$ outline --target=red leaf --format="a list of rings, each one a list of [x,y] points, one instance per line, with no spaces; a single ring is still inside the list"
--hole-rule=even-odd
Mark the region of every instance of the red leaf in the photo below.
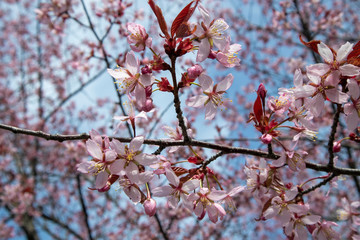
[[[303,40],[301,35],[299,35],[299,38],[302,43],[313,51],[317,53],[318,53],[318,47],[317,45],[321,42],[318,40],[314,40],[307,42],[306,42]]]
[[[191,1],[188,5],[184,7],[174,20],[171,27],[171,37],[175,37],[174,36],[180,26],[184,23],[188,21],[188,20],[192,15],[198,3],[198,1],[197,0],[194,7],[191,7],[194,2],[195,1]]]
[[[168,32],[167,25],[161,10],[159,6],[155,4],[153,0],[148,0],[148,3],[152,9],[156,16],[161,30],[167,39],[171,38]]]
[[[347,60],[349,60],[353,58],[358,58],[358,57],[360,54],[360,41],[358,41],[351,52],[350,53],[347,58]]]
[[[262,119],[263,113],[262,104],[261,99],[259,94],[257,97],[257,98],[254,103],[253,109],[255,117],[258,123],[260,123]]]

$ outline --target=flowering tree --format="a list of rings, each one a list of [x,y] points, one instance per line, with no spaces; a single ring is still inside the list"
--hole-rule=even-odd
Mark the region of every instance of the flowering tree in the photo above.
[[[360,87],[360,43],[357,36],[359,21],[355,14],[358,3],[350,1],[343,4],[315,1],[283,1],[279,3],[259,0],[256,10],[261,12],[264,22],[254,20],[214,2],[190,1],[184,5],[173,2],[163,5],[152,0],[147,0],[147,11],[140,10],[139,3],[116,1],[89,2],[83,1],[43,1],[37,3],[8,1],[2,3],[0,24],[3,30],[1,53],[1,123],[0,192],[0,238],[23,237],[30,239],[50,238],[111,239],[126,235],[136,239],[244,238],[256,238],[321,239],[360,238],[359,219],[360,170],[355,159],[359,159]],[[89,95],[85,89],[94,82],[99,84]],[[242,80],[238,72],[245,72],[249,80]],[[244,13],[253,6],[244,3]],[[30,15],[28,9],[33,9],[36,14]],[[249,38],[254,32],[256,39]]]

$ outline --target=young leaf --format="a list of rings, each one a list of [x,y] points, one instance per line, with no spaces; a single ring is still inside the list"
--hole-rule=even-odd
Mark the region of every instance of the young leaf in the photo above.
[[[161,30],[167,39],[171,38],[168,32],[167,25],[161,10],[159,6],[155,4],[153,0],[148,0],[148,3],[152,9],[156,16]]]
[[[194,7],[192,7],[194,1],[191,1],[188,5],[184,7],[174,20],[171,27],[171,37],[174,37],[175,34],[179,28],[182,24],[187,22],[188,20],[192,15],[198,3],[198,1],[197,0]]]

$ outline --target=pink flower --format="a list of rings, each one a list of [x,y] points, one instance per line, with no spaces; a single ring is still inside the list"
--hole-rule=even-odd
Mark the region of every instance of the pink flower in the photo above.
[[[146,113],[143,111],[142,111],[136,115],[135,114],[133,102],[131,102],[128,104],[129,108],[129,115],[127,116],[114,116],[113,118],[114,120],[118,120],[120,121],[114,129],[114,133],[116,133],[122,123],[123,122],[127,121],[132,127],[135,133],[135,119],[140,118],[142,118],[146,120],[148,119]],[[135,135],[137,134],[133,134]]]
[[[166,168],[165,170],[166,174],[165,174],[170,184],[170,186],[166,186],[158,187],[152,190],[152,192],[153,196],[162,197],[168,196],[169,205],[173,208],[176,208],[177,205],[180,200],[186,201],[186,196],[192,191],[199,187],[200,183],[199,179],[194,179],[186,181],[185,183],[181,182],[180,181],[180,180],[176,175],[171,169]]]
[[[128,94],[133,93],[138,101],[145,102],[146,98],[145,87],[151,85],[154,81],[154,77],[150,74],[140,74],[140,65],[139,61],[135,56],[134,52],[130,51],[126,56],[125,68],[119,68],[114,70],[110,69],[107,70],[110,75],[117,80],[120,88],[120,91],[124,90]]]
[[[343,209],[341,209],[337,210],[338,219],[341,220],[347,220],[351,218],[354,223],[360,223],[360,219],[358,216],[360,213],[358,210],[358,209],[360,206],[360,201],[357,201],[351,202],[351,205],[349,202],[346,198],[342,198],[341,200],[341,204],[343,207]]]
[[[196,61],[201,62],[203,61],[209,56],[211,48],[215,45],[217,47],[221,50],[225,49],[226,45],[227,45],[227,41],[223,33],[229,27],[227,23],[222,19],[217,19],[213,21],[210,17],[209,13],[203,6],[199,5],[199,9],[201,14],[204,21],[201,24],[201,26],[198,26],[194,35],[197,36],[200,41],[199,48]]]
[[[110,167],[110,171],[114,174],[120,175],[122,176],[126,175],[133,183],[137,183],[139,180],[139,170],[138,166],[141,165],[148,166],[153,164],[157,162],[157,156],[148,154],[141,153],[140,149],[142,145],[144,140],[144,136],[139,136],[132,139],[129,145],[125,145],[114,138],[110,144],[111,148],[117,153],[117,159]]]
[[[245,166],[244,171],[247,176],[247,189],[252,193],[255,198],[261,198],[268,192],[268,188],[265,186],[269,176],[269,168],[265,160],[260,158],[260,162],[258,166],[254,164],[253,164],[249,166]]]
[[[343,76],[355,76],[360,74],[360,68],[351,64],[346,64],[347,57],[353,48],[353,44],[348,42],[341,46],[335,55],[327,45],[322,42],[318,44],[318,51],[320,55],[323,59],[325,63],[320,63],[308,66],[306,71],[312,75],[321,76],[325,74],[330,71],[332,72],[331,74],[335,73],[337,75],[341,74]]]
[[[236,210],[236,206],[232,198],[234,196],[243,191],[246,188],[243,186],[240,186],[236,187],[227,191],[221,190],[212,190],[211,197],[214,201],[220,201],[220,203],[224,203],[225,205],[225,209],[227,209],[229,211],[234,211]]]
[[[166,135],[169,136],[171,141],[176,141],[183,140],[182,130],[180,126],[177,126],[176,130],[168,126],[163,126],[162,128],[165,132]],[[187,125],[189,125],[187,120],[188,119],[184,118],[185,126],[187,126],[187,133],[189,137],[192,137],[193,135],[193,130]],[[172,146],[171,148],[170,146],[169,152],[172,153],[176,151],[181,147],[179,146]]]
[[[203,93],[207,96],[201,95],[192,97],[187,100],[187,105],[193,107],[201,107],[203,104],[205,107],[205,119],[210,120],[214,118],[216,113],[217,107],[222,105],[224,102],[222,96],[226,91],[232,85],[233,79],[232,74],[228,74],[223,80],[214,86],[212,80],[209,76],[205,74],[200,74],[199,80]]]
[[[348,95],[340,91],[338,88],[339,75],[334,73],[325,78],[324,80],[321,76],[313,75],[309,73],[307,75],[311,82],[311,83],[302,87],[295,89],[295,94],[296,98],[312,97],[313,98],[306,102],[305,107],[310,110],[310,111],[315,117],[319,116],[324,108],[324,102],[327,98],[332,102],[341,104],[346,103],[348,99]]]
[[[100,189],[104,187],[108,180],[110,170],[109,168],[111,164],[113,164],[116,158],[116,154],[115,151],[108,149],[104,149],[100,146],[108,146],[108,137],[103,140],[98,138],[99,135],[92,135],[92,139],[87,140],[86,146],[88,153],[94,158],[90,161],[85,161],[77,165],[77,171],[84,173],[90,173],[97,176],[96,178],[95,187],[96,189]],[[99,145],[100,140],[101,142]]]
[[[229,68],[237,66],[241,65],[240,64],[240,60],[237,56],[238,53],[242,48],[240,44],[234,44],[230,45],[230,40],[229,38],[227,44],[223,50],[219,51],[216,55],[216,59],[224,66]]]
[[[305,214],[306,213],[302,214],[300,210],[300,213],[298,213],[292,217],[290,221],[284,226],[284,230],[285,234],[289,237],[293,237],[294,240],[298,240],[307,239],[308,233],[307,226],[309,225],[313,225],[317,223],[321,220],[321,217],[317,215],[313,215],[309,213]],[[304,205],[302,206],[304,210],[308,209],[308,206]]]
[[[199,220],[203,219],[203,218],[207,212],[210,220],[214,223],[218,222],[218,218],[223,219],[223,218],[226,214],[225,210],[223,208],[220,204],[216,203],[215,202],[218,196],[218,193],[214,193],[210,192],[208,188],[200,188],[200,191],[197,193],[193,193],[189,195],[188,200],[189,201],[193,202],[194,210],[195,215],[197,215]]]
[[[330,222],[323,220],[315,229],[312,233],[313,238],[316,240],[329,240],[327,239],[336,240],[340,240],[340,234],[336,232],[332,229],[332,226],[339,226],[334,222]]]
[[[140,189],[138,185],[144,184],[148,182],[153,178],[153,174],[148,171],[143,172],[138,174],[137,182],[133,182],[128,178],[126,176],[122,176],[119,181],[119,183],[125,194],[129,197],[131,201],[135,204],[139,203],[141,200],[145,198],[145,196]]]
[[[131,33],[127,38],[127,40],[130,45],[130,47],[133,51],[138,52],[142,51],[146,48],[144,47],[149,47],[150,49],[152,42],[152,38],[149,38],[148,34],[147,34],[145,29],[142,25],[134,23],[128,23],[127,26],[128,31]]]
[[[279,167],[283,166],[286,162],[292,171],[303,170],[307,167],[306,166],[305,161],[304,161],[302,156],[298,153],[293,151],[284,151],[283,153],[282,151],[280,158],[277,160],[272,162],[272,166]]]

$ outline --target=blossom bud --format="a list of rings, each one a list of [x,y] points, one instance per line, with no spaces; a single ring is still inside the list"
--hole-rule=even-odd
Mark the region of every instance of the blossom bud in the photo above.
[[[200,65],[197,64],[187,69],[188,75],[188,77],[192,79],[196,79],[204,70]]]
[[[339,140],[338,142],[334,142],[333,147],[333,152],[338,153],[336,152],[340,152],[341,148],[341,143]]]
[[[267,91],[264,85],[261,83],[258,88],[257,93],[260,97],[263,102],[264,102],[266,97]]]
[[[151,217],[155,215],[156,211],[156,201],[154,199],[150,198],[146,199],[143,205],[145,210],[145,213],[149,216]]]
[[[147,65],[145,66],[141,69],[141,73],[144,74],[151,74],[152,72],[152,70],[150,66]]]
[[[188,158],[188,162],[199,165],[199,164],[203,164],[201,163],[205,160],[204,159],[198,156],[196,156],[192,157],[194,156]]]
[[[143,105],[141,110],[145,112],[149,112],[150,111],[154,108],[153,101],[151,98],[147,98],[145,101],[145,104]]]
[[[261,139],[261,141],[265,144],[270,144],[272,140],[272,136],[271,135],[266,133],[267,134],[263,134],[260,139]]]

